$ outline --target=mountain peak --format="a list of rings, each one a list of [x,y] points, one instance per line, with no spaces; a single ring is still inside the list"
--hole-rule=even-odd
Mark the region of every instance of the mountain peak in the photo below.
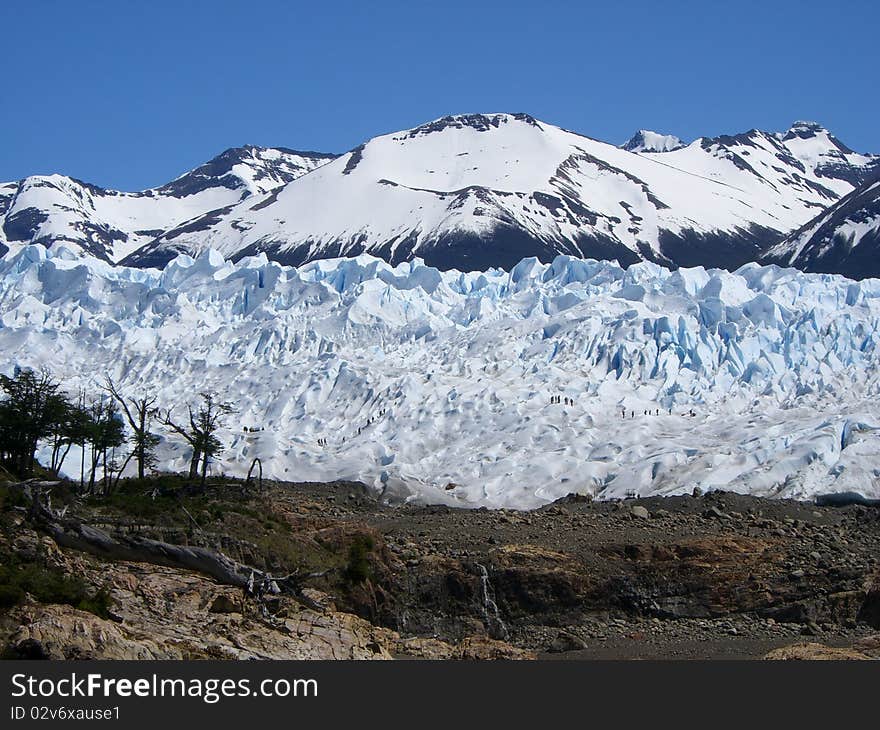
[[[807,135],[810,136],[823,132],[827,133],[829,131],[816,121],[799,120],[794,122],[793,122],[786,134],[794,136],[794,135],[801,136]]]
[[[667,152],[679,149],[685,146],[684,141],[673,135],[665,135],[649,130],[640,129],[622,146],[623,149],[634,152]]]
[[[248,144],[240,147],[229,148],[207,162],[159,188],[160,192],[177,197],[193,195],[219,185],[234,190],[242,188],[245,195],[264,192],[284,184],[310,170],[335,158],[336,154],[297,151],[285,148],[271,148]]]
[[[479,113],[475,114],[468,114],[448,115],[419,126],[407,131],[400,139],[411,138],[440,132],[450,129],[464,129],[469,128],[479,132],[484,132],[512,122],[521,122],[535,127],[539,127],[538,121],[530,115],[523,113]]]
[[[776,135],[783,142],[796,139],[807,140],[819,139],[825,141],[830,145],[845,153],[850,153],[853,151],[845,145],[831,132],[825,127],[818,122],[801,120],[793,122],[789,129],[785,132]]]
[[[787,132],[776,135],[783,143],[795,140],[802,140],[816,144],[825,145],[828,149],[845,155],[852,154],[853,150],[848,147],[826,128],[817,122],[800,120],[793,123]]]

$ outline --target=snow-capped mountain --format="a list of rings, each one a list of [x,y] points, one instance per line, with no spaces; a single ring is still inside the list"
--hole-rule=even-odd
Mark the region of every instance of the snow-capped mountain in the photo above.
[[[113,266],[59,247],[32,246],[0,261],[0,371],[10,373],[16,365],[49,368],[71,388],[97,392],[107,374],[127,393],[154,393],[162,407],[183,408],[205,389],[237,406],[221,437],[226,449],[215,469],[242,476],[257,456],[267,476],[284,480],[358,478],[384,492],[465,506],[533,507],[574,491],[606,497],[688,493],[696,486],[795,498],[840,490],[880,497],[880,420],[877,416],[880,280],[854,280],[749,264],[734,272],[698,268],[673,271],[645,262],[624,269],[613,263],[559,257],[550,264],[524,259],[508,273],[496,270],[479,273],[443,272],[417,261],[392,266],[374,257],[319,261],[291,269],[257,256],[232,264],[213,251],[172,261],[163,271]],[[178,470],[188,466],[189,452],[173,434],[166,434],[158,453],[160,468]]]
[[[393,263],[420,258],[441,269],[480,270],[495,266],[509,268],[528,255],[547,261],[560,254],[616,260],[624,266],[643,259],[674,266],[708,265],[732,268],[761,256],[768,248],[849,192],[879,162],[877,157],[852,153],[821,127],[799,123],[784,133],[749,132],[741,135],[699,139],[685,146],[663,143],[669,151],[634,151],[585,137],[521,114],[476,114],[445,117],[416,128],[377,137],[310,173],[264,195],[257,196],[164,233],[124,260],[133,265],[161,265],[181,252],[194,254],[212,247],[233,258],[264,252],[272,259],[291,264],[367,252]]]
[[[108,261],[117,261],[155,238],[170,228],[180,226],[190,219],[231,205],[251,196],[267,193],[334,158],[330,155],[281,149],[246,146],[228,150],[207,163],[158,188],[132,193],[106,190],[63,175],[31,176],[19,182],[0,184],[0,252],[36,242],[52,245],[62,242],[75,245],[89,254]]]
[[[36,176],[0,186],[0,253],[36,242],[52,245],[63,242],[104,260],[140,266],[162,265],[181,252],[194,254],[213,247],[232,259],[263,251],[272,259],[289,263],[368,252],[393,263],[420,257],[441,269],[482,270],[493,266],[509,268],[528,255],[547,262],[560,254],[616,260],[625,266],[644,259],[670,266],[708,265],[731,268],[762,257],[772,247],[880,170],[880,157],[854,153],[825,129],[813,122],[797,122],[784,133],[753,132],[684,142],[675,137],[642,130],[620,148],[539,121],[525,114],[475,114],[445,117],[412,129],[377,137],[341,156],[250,146],[232,149],[161,187],[134,193],[105,190],[62,175]]]
[[[874,172],[880,168],[880,158],[876,155],[861,155],[854,152],[818,123],[809,121],[797,121],[787,132],[776,134],[780,140],[807,168],[812,169],[821,177],[845,180],[856,186],[873,176]]]
[[[880,175],[867,181],[777,245],[765,257],[766,261],[811,272],[840,273],[855,279],[880,276]]]
[[[664,135],[648,130],[639,130],[621,147],[632,152],[666,152],[675,150],[686,146],[684,142],[676,136],[670,135]]]

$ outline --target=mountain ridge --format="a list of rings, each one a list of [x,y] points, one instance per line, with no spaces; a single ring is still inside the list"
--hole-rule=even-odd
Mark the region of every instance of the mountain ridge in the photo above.
[[[763,257],[763,262],[795,267],[804,271],[814,273],[839,273],[856,280],[880,276],[880,181],[880,173],[865,182],[783,240]]]
[[[545,262],[560,254],[616,260],[625,266],[643,259],[669,266],[707,265],[733,268],[760,257],[771,245],[850,191],[858,169],[876,164],[876,157],[843,152],[823,128],[806,147],[801,133],[789,147],[777,134],[758,131],[698,140],[665,152],[637,153],[541,122],[527,114],[450,115],[413,128],[373,138],[307,177],[282,187],[256,204],[246,203],[164,234],[124,262],[133,265],[162,265],[179,253],[193,254],[212,246],[232,258],[261,253],[292,266],[316,259],[371,253],[394,263],[418,257],[441,269],[477,270],[493,266],[509,268],[530,254]],[[314,201],[333,201],[333,205],[316,206]]]
[[[732,268],[764,257],[771,248],[850,192],[880,166],[880,156],[856,154],[818,123],[796,121],[786,132],[751,132],[700,138],[686,144],[676,137],[640,130],[627,144],[617,146],[546,123],[524,113],[448,115],[408,129],[377,136],[340,155],[247,145],[231,149],[160,187],[136,193],[111,192],[64,176],[38,176],[0,186],[1,247],[17,248],[26,243],[74,242],[92,256],[136,266],[162,266],[180,253],[196,254],[211,247],[234,259],[259,253],[294,266],[315,259],[372,253],[394,264],[418,257],[441,269],[481,270],[494,266],[509,268],[528,255],[548,262],[559,254],[615,260],[626,266],[643,259],[671,267],[700,265]],[[163,208],[158,211],[106,211],[108,198],[120,208]]]
[[[57,174],[28,176],[20,181],[0,184],[0,252],[32,243],[71,243],[86,253],[108,261],[117,261],[170,228],[198,215],[271,190],[334,158],[333,154],[244,145],[227,149],[216,157],[162,185],[141,191],[129,192],[103,188],[71,176]]]

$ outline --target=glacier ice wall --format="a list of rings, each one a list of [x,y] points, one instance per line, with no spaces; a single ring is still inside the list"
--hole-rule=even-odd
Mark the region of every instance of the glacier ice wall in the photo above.
[[[233,265],[214,252],[174,259],[163,271],[114,267],[58,247],[49,252],[37,244],[0,260],[0,369],[47,366],[74,391],[83,386],[97,391],[106,373],[130,392],[153,391],[163,406],[181,408],[201,391],[213,391],[236,405],[223,440],[229,445],[214,469],[241,475],[258,455],[268,476],[285,480],[360,479],[391,495],[468,506],[533,507],[573,491],[608,497],[689,492],[695,486],[798,498],[823,492],[851,490],[880,497],[880,419],[875,417],[880,280],[860,281],[751,264],[733,272],[698,268],[670,271],[649,263],[622,269],[614,263],[559,257],[549,265],[526,258],[511,271],[441,272],[416,261],[393,267],[371,256],[320,261],[291,269],[254,256]],[[163,468],[182,470],[188,462],[185,447],[167,433],[159,449]]]

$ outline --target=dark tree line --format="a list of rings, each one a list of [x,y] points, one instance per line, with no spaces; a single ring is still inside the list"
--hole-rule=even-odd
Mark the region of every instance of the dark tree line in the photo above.
[[[138,478],[143,478],[156,467],[155,448],[161,439],[151,430],[161,415],[155,396],[127,396],[108,378],[101,394],[89,398],[84,392],[73,398],[63,391],[62,384],[45,371],[18,369],[12,377],[0,375],[0,461],[4,468],[21,477],[31,476],[37,466],[36,454],[41,444],[51,446],[49,463],[43,465],[56,475],[60,472],[73,444],[81,448],[80,485],[83,491],[94,493],[98,490],[97,475],[101,471],[101,490],[105,495],[111,492],[131,460],[136,460]],[[208,393],[201,393],[198,407],[188,406],[188,420],[179,424],[173,420],[171,410],[166,411],[161,421],[186,440],[193,449],[189,478],[200,478],[204,485],[209,464],[224,448],[216,434],[232,408]],[[116,459],[116,452],[127,442],[130,448],[121,466]]]

